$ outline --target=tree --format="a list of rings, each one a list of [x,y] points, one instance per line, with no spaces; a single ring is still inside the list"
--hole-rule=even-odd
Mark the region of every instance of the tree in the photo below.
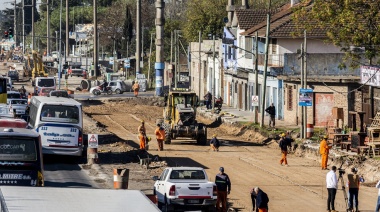
[[[364,0],[346,1],[348,0],[315,0],[312,7],[306,7],[308,1],[302,1],[306,5],[295,12],[293,17],[300,29],[305,28],[306,30],[317,27],[327,30],[327,35],[330,42],[337,46],[341,47],[342,51],[346,52],[346,60],[350,60],[354,63],[350,65],[355,67],[359,65],[363,58],[367,60],[369,65],[377,64],[379,62],[373,60],[378,57],[380,53],[378,46],[380,45],[380,31],[379,27],[380,21],[380,1]],[[357,51],[359,50],[364,50],[364,54]]]
[[[227,4],[227,0],[191,0],[188,4],[186,15],[187,22],[185,24],[183,29],[184,35],[188,42],[194,41],[198,40],[198,32],[201,31],[203,35],[207,36],[207,34],[221,34],[224,26],[223,19],[226,15],[226,10],[225,8]]]

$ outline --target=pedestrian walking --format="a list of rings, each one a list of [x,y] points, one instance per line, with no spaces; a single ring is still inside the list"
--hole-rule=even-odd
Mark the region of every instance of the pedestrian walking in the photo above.
[[[134,92],[134,96],[137,97],[138,96],[139,88],[139,84],[137,80],[132,87],[132,89]]]
[[[327,173],[326,178],[326,183],[328,192],[327,207],[327,211],[330,212],[336,212],[335,209],[335,198],[337,190],[337,186],[338,182],[337,177],[335,173],[337,168],[335,167],[337,166],[332,166],[332,170]]]
[[[280,161],[280,165],[283,165],[284,162],[285,166],[288,166],[287,157],[288,151],[288,147],[291,147],[291,140],[288,138],[287,138],[285,133],[283,133],[279,136],[281,137],[279,144],[280,150],[281,148],[282,157]]]
[[[255,187],[254,191],[256,195],[256,210],[259,212],[268,212],[268,206],[269,200],[268,195],[264,192],[258,187]]]
[[[212,94],[208,91],[204,97],[207,110],[208,109],[212,109]]]
[[[327,138],[328,140],[328,135],[325,135],[321,141],[320,144],[320,152],[322,160],[321,159],[321,164],[322,170],[328,170],[327,165],[328,159],[329,149],[331,149],[331,145],[328,145]]]
[[[271,104],[267,109],[266,107],[265,112],[267,112],[270,116],[269,123],[269,127],[271,127],[271,125],[274,129],[275,125],[275,119],[276,111],[275,107],[273,103],[271,103]]]
[[[252,188],[250,192],[251,199],[252,203],[252,212],[258,212],[258,208],[256,206],[256,198],[257,196],[255,191],[254,189],[256,188]]]
[[[378,199],[377,200],[375,212],[379,212],[380,208],[380,179],[376,185],[377,190],[378,188]]]
[[[219,141],[216,137],[216,135],[215,133],[212,137],[212,138],[210,142],[210,146],[213,151],[219,151],[220,142]]]
[[[358,212],[358,197],[359,187],[361,179],[361,177],[357,174],[358,170],[357,168],[353,168],[352,167],[351,172],[353,172],[347,175],[348,180],[349,194],[349,210],[353,210],[353,203],[355,203],[355,211]]]
[[[220,172],[216,175],[215,179],[215,183],[217,187],[217,201],[216,205],[217,211],[226,212],[227,210],[227,195],[230,194],[231,188],[231,182],[227,174],[224,173],[224,169],[225,168],[221,167],[219,169]],[[222,206],[219,205],[221,204]]]
[[[157,129],[156,127],[155,133],[158,145],[158,151],[163,151],[163,142],[165,138],[165,131],[163,127],[162,128],[160,124],[157,124]]]

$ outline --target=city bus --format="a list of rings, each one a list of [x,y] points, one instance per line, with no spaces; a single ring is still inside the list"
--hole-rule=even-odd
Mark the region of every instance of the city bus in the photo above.
[[[69,155],[70,156],[82,156],[83,148],[83,127],[82,104],[70,98],[38,96],[33,96],[31,100],[29,111],[29,120],[28,127],[31,128],[40,134],[43,154]]]
[[[44,178],[42,150],[39,134],[29,129],[23,128],[6,128],[0,127],[0,186],[6,185],[7,186],[44,186]]]
[[[6,104],[7,102],[7,82],[5,78],[1,77],[0,78],[0,105],[1,103]]]

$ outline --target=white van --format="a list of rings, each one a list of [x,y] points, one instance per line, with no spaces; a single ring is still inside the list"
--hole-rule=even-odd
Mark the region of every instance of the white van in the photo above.
[[[43,154],[55,154],[62,155],[81,156],[83,151],[83,127],[82,104],[70,98],[38,96],[33,96],[31,100],[29,112],[29,127],[33,129],[39,133],[41,137],[42,149]]]
[[[54,77],[36,77],[35,80],[35,91],[34,91],[37,96],[38,94],[42,87],[43,88],[51,88],[55,90],[56,88],[56,81]]]

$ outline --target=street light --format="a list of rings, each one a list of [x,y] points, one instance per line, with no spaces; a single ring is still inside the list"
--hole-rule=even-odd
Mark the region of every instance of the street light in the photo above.
[[[251,53],[252,55],[253,64],[255,64],[255,96],[259,97],[257,96],[259,95],[258,92],[259,87],[258,84],[258,75],[257,60],[257,56],[256,58],[257,52],[256,50],[256,54],[255,53],[242,48],[232,44],[230,44],[229,47],[235,49],[239,49],[248,53]],[[258,123],[258,106],[254,106],[254,119],[255,123]],[[257,50],[257,46],[256,49]],[[256,60],[256,62],[254,61]],[[262,104],[264,104],[263,102]],[[254,59],[255,57],[255,60]]]
[[[88,68],[88,39],[87,38],[85,39],[86,43],[86,72]]]

